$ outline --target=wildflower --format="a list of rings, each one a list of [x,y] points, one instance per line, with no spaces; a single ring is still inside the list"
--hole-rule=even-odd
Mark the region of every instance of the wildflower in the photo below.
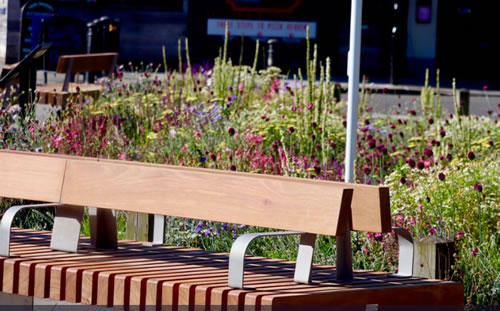
[[[483,190],[482,184],[479,183],[475,183],[474,186],[474,190],[475,190],[481,193]]]
[[[445,174],[441,172],[438,174],[438,177],[440,181],[444,181],[445,179]]]
[[[488,90],[488,86],[486,85],[485,85],[481,88],[484,90]]]
[[[428,122],[431,126],[434,122],[434,119],[433,118],[429,118],[428,121]]]
[[[418,206],[418,208],[421,212],[423,208],[423,204],[419,203]]]
[[[417,163],[417,168],[420,170],[424,169],[425,166],[423,161],[419,160]]]
[[[206,163],[206,157],[204,156],[203,155],[200,159],[200,161],[204,163],[205,161]]]
[[[342,123],[344,127],[345,129],[347,125],[347,121],[346,120],[342,120]]]
[[[187,146],[184,144],[181,150],[183,151],[181,152],[186,152],[187,150]]]
[[[368,175],[371,171],[370,167],[366,165],[364,165],[363,168],[363,172]]]
[[[438,233],[437,232],[435,228],[431,227],[429,230],[429,233],[434,234]]]
[[[313,105],[312,104],[308,104],[307,107],[307,109],[311,110],[313,107]]]
[[[233,163],[233,165],[231,165],[230,170],[232,171],[236,171],[236,167]]]
[[[416,163],[414,159],[413,158],[409,158],[407,162],[410,167],[413,168],[416,166]]]
[[[450,161],[452,160],[452,156],[449,152],[446,156],[446,158],[449,162]]]
[[[241,82],[238,86],[239,91],[242,92],[243,92],[244,88],[244,84],[242,83]]]
[[[376,147],[376,143],[375,139],[372,138],[369,142],[369,146],[372,150],[373,149]]]
[[[289,109],[292,109],[290,110],[294,112],[298,109],[297,108],[296,106],[293,106]]]
[[[470,253],[473,257],[474,256],[477,254],[478,250],[474,248],[472,248]]]
[[[295,130],[294,127],[289,127],[288,131],[290,134],[294,133]]]
[[[440,130],[440,135],[441,137],[445,137],[446,133],[447,132],[443,129]]]
[[[231,127],[228,129],[228,133],[231,137],[232,136],[235,134],[235,129]]]
[[[413,116],[417,115],[416,114],[416,111],[412,109],[413,110],[409,110],[409,114]]]
[[[197,226],[194,232],[196,233],[200,233],[203,227],[203,223],[201,221]]]
[[[428,157],[430,157],[434,154],[433,153],[432,149],[428,148],[427,147],[424,151],[424,155]]]
[[[400,179],[400,183],[404,185],[405,183],[406,185],[406,179],[403,175]]]
[[[399,222],[403,222],[404,220],[404,216],[400,215],[399,214],[396,218]]]
[[[459,238],[463,235],[464,235],[465,232],[464,231],[460,231],[456,233],[456,237]]]
[[[451,144],[448,144],[448,149],[453,149],[454,145],[453,147],[453,144],[449,143]]]
[[[473,151],[469,151],[468,156],[467,154],[468,159],[472,161],[473,160],[475,159],[475,155]]]
[[[174,140],[176,137],[176,130],[172,128],[169,130],[170,137],[171,136]]]

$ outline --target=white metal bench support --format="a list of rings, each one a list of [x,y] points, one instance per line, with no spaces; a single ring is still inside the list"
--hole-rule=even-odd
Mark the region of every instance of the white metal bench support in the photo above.
[[[6,210],[0,222],[0,256],[10,257],[10,233],[13,221],[18,212],[24,209],[35,208],[60,207],[63,204],[55,203],[44,203],[46,204],[41,204],[23,205],[13,206]]]
[[[392,230],[397,234],[398,238],[399,245],[398,264],[398,273],[391,276],[398,277],[410,277],[413,275],[414,253],[414,245],[412,237],[409,231],[403,228],[397,227],[393,227]]]
[[[228,287],[244,289],[244,264],[246,251],[249,245],[254,239],[262,237],[282,236],[289,235],[301,235],[301,237],[294,278],[295,282],[300,283],[309,283],[311,279],[312,262],[313,258],[314,246],[316,235],[312,234],[292,231],[285,231],[281,232],[274,232],[252,233],[241,235],[233,244],[230,252],[228,278]]]

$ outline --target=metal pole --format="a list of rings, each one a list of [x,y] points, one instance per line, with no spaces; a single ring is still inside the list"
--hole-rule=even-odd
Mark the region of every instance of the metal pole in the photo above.
[[[354,182],[354,164],[356,149],[357,114],[359,97],[360,56],[361,42],[362,3],[362,0],[351,0],[350,46],[348,56],[348,104],[346,148],[345,169],[345,182]],[[349,227],[345,235],[336,237],[337,251],[337,281],[351,281],[353,276],[352,267],[352,249],[350,235],[350,229]]]
[[[345,182],[354,182],[354,163],[356,150],[357,130],[357,119],[359,95],[360,58],[361,40],[362,1],[363,0],[352,0],[351,15],[350,38],[350,45],[348,57],[348,103],[347,126],[346,151],[345,164]]]

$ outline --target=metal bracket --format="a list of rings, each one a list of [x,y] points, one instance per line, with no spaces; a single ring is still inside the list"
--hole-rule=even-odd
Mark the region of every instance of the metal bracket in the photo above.
[[[397,234],[398,238],[399,245],[399,249],[398,274],[392,274],[391,277],[411,277],[413,274],[414,252],[414,248],[413,239],[409,231],[403,228],[397,227],[392,227],[392,230]]]
[[[55,250],[67,251],[70,252],[77,252],[80,236],[81,224],[84,211],[84,207],[80,206],[66,205],[61,205],[56,210],[56,216],[55,216],[50,247]]]
[[[309,283],[311,279],[312,262],[316,235],[312,234],[292,231],[286,231],[282,232],[274,232],[252,233],[242,235],[234,242],[230,252],[228,278],[228,287],[244,289],[244,264],[246,251],[250,243],[255,239],[261,237],[281,236],[290,235],[301,235],[300,243],[295,270],[294,279],[296,283]]]
[[[6,210],[0,222],[0,256],[10,257],[10,233],[13,221],[18,212],[23,209],[34,208],[58,207],[63,206],[63,204],[57,203],[46,203],[42,204],[23,205],[13,206]]]
[[[118,246],[117,230],[116,221],[114,210],[104,209],[102,208],[88,207],[89,218],[90,222],[90,228],[91,242],[94,247],[100,249],[116,249]]]
[[[69,57],[66,69],[65,79],[64,80],[62,90],[64,92],[68,92],[69,88],[69,84],[71,79],[72,69],[74,61],[74,59]]]
[[[153,239],[152,244],[155,245],[161,245],[165,243],[165,216],[156,214],[154,215],[153,234]]]

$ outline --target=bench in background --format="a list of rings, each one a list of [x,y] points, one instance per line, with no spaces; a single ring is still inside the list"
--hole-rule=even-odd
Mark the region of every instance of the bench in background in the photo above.
[[[65,73],[64,84],[57,84],[41,86],[37,87],[39,98],[39,104],[46,104],[56,106],[64,106],[73,96],[81,94],[95,98],[99,96],[102,90],[102,86],[96,84],[78,83],[71,83],[71,77],[77,74],[97,72],[106,72],[110,77],[115,69],[118,57],[118,53],[97,53],[91,54],[66,55],[60,57],[57,64],[56,73]]]

